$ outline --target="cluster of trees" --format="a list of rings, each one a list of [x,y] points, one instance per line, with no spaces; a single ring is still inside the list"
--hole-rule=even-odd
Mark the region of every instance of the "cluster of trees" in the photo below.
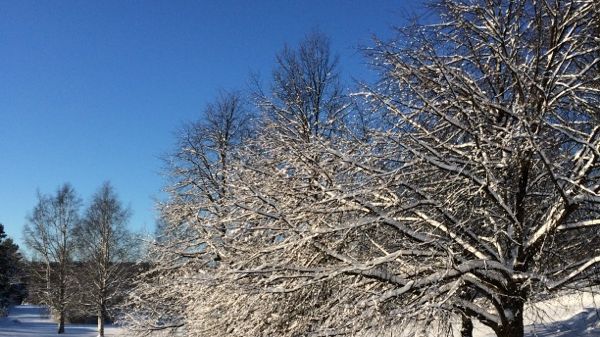
[[[170,171],[169,199],[161,205],[162,222],[156,242],[150,249],[152,268],[141,276],[128,299],[125,321],[135,334],[178,332],[190,336],[355,336],[395,332],[434,335],[459,331],[464,337],[471,334],[473,318],[490,327],[500,337],[523,337],[523,306],[567,289],[580,289],[597,281],[600,244],[600,4],[594,0],[535,1],[530,0],[439,0],[432,5],[440,20],[431,25],[416,24],[399,30],[399,38],[390,42],[379,41],[366,52],[381,76],[377,84],[350,92],[341,89],[337,65],[326,38],[315,32],[296,48],[286,47],[277,57],[270,90],[255,90],[251,102],[237,93],[225,93],[207,107],[204,118],[182,131],[177,149],[169,159]]]
[[[33,255],[33,259],[29,267],[29,299],[35,302],[47,305],[58,321],[58,333],[65,333],[65,320],[78,315],[82,316],[89,315],[97,316],[98,328],[98,335],[103,337],[105,321],[116,315],[116,309],[135,274],[132,262],[136,257],[136,242],[125,226],[131,212],[121,204],[113,188],[108,182],[100,187],[83,213],[81,211],[82,201],[70,184],[63,184],[54,194],[48,195],[38,193],[38,201],[32,212],[24,229],[25,243]]]
[[[26,295],[23,285],[25,276],[24,267],[24,262],[18,246],[5,233],[3,224],[0,223],[0,318],[5,313],[8,306],[14,303],[20,303]]]

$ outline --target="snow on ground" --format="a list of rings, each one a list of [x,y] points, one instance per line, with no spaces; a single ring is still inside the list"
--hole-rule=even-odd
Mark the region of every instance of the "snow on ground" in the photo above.
[[[48,337],[65,336],[92,337],[97,336],[96,325],[67,324],[65,328],[65,334],[57,335],[57,324],[48,316],[45,308],[40,306],[27,305],[16,306],[11,308],[8,316],[0,319],[0,337]],[[124,336],[122,330],[113,326],[107,326],[105,330],[105,336],[110,337],[119,337]]]
[[[600,337],[600,293],[577,293],[562,296],[556,299],[541,302],[528,306],[525,313],[526,337]],[[56,337],[57,324],[47,317],[45,307],[30,305],[12,307],[8,317],[0,318],[0,337]],[[65,336],[92,337],[97,336],[96,325],[75,325],[67,324]],[[495,335],[490,330],[476,322],[475,326],[474,337],[491,337]],[[107,326],[105,336],[110,337],[121,337],[125,336],[124,330],[113,326]]]
[[[526,336],[531,337],[577,337],[581,336],[590,337],[600,337],[600,293],[597,293],[598,289],[594,289],[595,292],[577,293],[562,296],[558,298],[540,302],[533,305],[527,306],[525,312]],[[495,335],[490,330],[476,322],[474,334],[475,337],[491,337]]]

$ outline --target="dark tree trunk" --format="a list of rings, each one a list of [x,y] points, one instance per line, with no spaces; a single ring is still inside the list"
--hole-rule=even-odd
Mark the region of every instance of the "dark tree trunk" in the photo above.
[[[103,337],[104,335],[104,326],[106,318],[106,311],[102,308],[101,307],[98,311],[98,335],[99,337]]]
[[[59,315],[59,321],[57,334],[63,334],[65,331],[65,315],[64,311],[61,311]]]
[[[104,336],[104,319],[101,309],[98,314],[98,336],[100,337]]]
[[[461,321],[460,336],[463,337],[472,337],[473,329],[473,324],[471,318],[463,314],[462,316],[461,314]]]
[[[504,306],[504,317],[502,320],[502,324],[496,331],[496,335],[499,337],[523,337],[524,335],[523,311],[524,307],[524,301],[521,299],[515,299],[508,301]]]
[[[64,269],[60,269],[60,283],[59,285],[60,289],[59,294],[58,303],[60,303],[60,313],[59,322],[58,333],[61,334],[65,332],[65,291],[66,287],[65,280],[65,274]]]

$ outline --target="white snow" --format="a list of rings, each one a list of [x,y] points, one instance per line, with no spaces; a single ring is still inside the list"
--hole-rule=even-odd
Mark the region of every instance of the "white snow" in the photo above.
[[[57,324],[47,315],[44,307],[32,305],[19,305],[11,308],[7,317],[0,318],[0,337],[47,337],[66,336],[93,337],[97,336],[96,325],[66,324],[64,334],[57,334]],[[105,329],[105,337],[112,337],[125,336],[122,330],[113,326],[107,326]]]
[[[541,302],[528,306],[525,311],[526,336],[531,337],[537,336],[544,337],[576,337],[580,336],[595,337],[600,337],[600,293],[594,295],[590,293],[580,293],[562,296],[556,299]],[[0,318],[0,337],[54,337],[61,336],[56,333],[57,324],[45,315],[45,307],[30,305],[22,305],[11,308],[8,317]],[[65,336],[92,337],[97,336],[96,325],[67,324]],[[475,321],[474,337],[494,337],[493,332]],[[105,337],[125,337],[125,331],[117,327],[106,326]]]
[[[558,298],[540,302],[527,306],[524,313],[526,326],[525,331],[527,337],[577,337],[581,336],[594,337],[600,337],[600,293],[593,294],[590,292],[565,295]],[[491,330],[476,322],[475,323],[474,337],[491,337],[495,336]]]

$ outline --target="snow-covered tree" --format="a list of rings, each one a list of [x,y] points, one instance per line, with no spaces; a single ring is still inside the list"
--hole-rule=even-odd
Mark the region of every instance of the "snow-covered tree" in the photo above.
[[[312,149],[322,140],[335,140],[348,133],[345,123],[348,116],[348,97],[343,94],[338,81],[337,59],[331,53],[328,39],[321,33],[311,33],[295,48],[286,47],[277,56],[270,92],[257,94],[257,106],[262,114],[254,137],[247,140],[228,170],[229,182],[227,186],[229,192],[220,202],[227,212],[215,218],[207,218],[193,224],[198,227],[199,239],[208,244],[199,252],[201,256],[220,256],[219,260],[212,263],[196,274],[195,306],[188,307],[186,329],[191,335],[261,335],[280,334],[285,325],[293,323],[293,316],[299,321],[308,322],[321,315],[315,310],[314,314],[304,306],[305,301],[318,305],[319,301],[306,297],[314,290],[319,291],[325,304],[335,297],[334,289],[312,289],[300,292],[295,300],[286,295],[279,297],[254,291],[264,286],[249,277],[248,284],[241,275],[227,266],[232,262],[239,263],[240,268],[255,256],[255,263],[264,258],[257,254],[264,245],[270,246],[283,239],[269,209],[264,213],[257,208],[278,200],[293,203],[294,207],[309,207],[316,199],[313,191],[306,191],[306,180],[320,180],[319,172],[310,170],[300,173],[307,176],[297,181],[289,179],[276,179],[275,175],[286,176],[285,171],[319,162],[321,155]],[[274,255],[273,264],[286,257]],[[306,324],[296,324],[295,331],[305,328]],[[211,229],[216,226],[226,229],[219,233]],[[247,230],[256,233],[255,237],[247,235]],[[271,254],[279,254],[276,248]]]
[[[30,290],[45,304],[51,308],[54,314],[58,315],[58,333],[64,333],[64,326],[67,312],[72,303],[73,295],[72,291],[75,286],[71,268],[73,255],[73,229],[79,220],[79,209],[82,202],[71,185],[65,184],[57,190],[55,195],[43,195],[38,192],[38,202],[29,216],[23,232],[24,240],[27,246],[33,253],[36,258],[40,258],[44,265],[44,271],[37,276],[37,268],[32,268],[33,276],[36,280],[40,280],[43,284]]]
[[[382,106],[397,123],[381,138],[398,147],[402,154],[394,190],[395,201],[406,208],[400,211],[389,204],[375,210],[395,221],[409,243],[445,256],[433,260],[418,276],[408,276],[404,285],[381,295],[382,301],[399,300],[405,310],[421,312],[430,307],[447,309],[451,306],[468,317],[476,318],[493,329],[498,336],[523,336],[523,304],[570,286],[577,287],[590,281],[600,253],[593,248],[599,243],[600,143],[598,71],[600,39],[594,32],[599,16],[598,2],[593,1],[440,1],[438,7],[441,11],[442,24],[414,28],[398,43],[379,46],[373,53],[384,70],[385,90],[365,95],[376,105]]]
[[[372,103],[374,111],[387,113],[375,139],[363,146],[342,139],[326,140],[282,152],[273,141],[262,143],[270,155],[250,160],[253,171],[241,169],[237,203],[243,205],[243,215],[233,214],[229,220],[243,218],[235,234],[224,238],[236,249],[223,275],[234,275],[229,284],[254,289],[265,297],[268,291],[300,294],[314,303],[301,306],[308,315],[287,315],[278,328],[292,336],[316,327],[322,332],[338,333],[366,330],[389,323],[401,327],[413,319],[422,322],[456,314],[477,319],[492,328],[498,336],[522,336],[524,303],[572,286],[589,283],[598,260],[598,216],[600,126],[598,122],[598,36],[594,33],[599,14],[596,1],[531,2],[439,1],[442,23],[411,28],[402,40],[379,46],[371,52],[384,73],[380,90],[361,93]],[[316,284],[336,288],[334,302],[320,313],[316,309],[325,304]],[[273,315],[286,311],[273,305]],[[251,306],[242,312],[262,312]],[[440,322],[432,328],[443,329]]]
[[[406,28],[400,40],[379,44],[369,52],[381,71],[381,86],[358,93],[379,117],[366,137],[356,134],[343,114],[331,114],[325,125],[335,125],[335,132],[311,132],[314,118],[294,111],[307,105],[302,94],[293,94],[293,108],[269,100],[261,105],[266,113],[256,134],[225,169],[227,191],[217,202],[204,198],[181,204],[181,197],[195,198],[194,192],[173,195],[174,223],[193,230],[185,275],[186,282],[175,285],[186,302],[179,321],[190,336],[250,336],[360,335],[397,329],[405,333],[452,333],[451,323],[461,316],[467,336],[471,318],[491,327],[499,337],[522,336],[524,303],[592,283],[600,256],[600,143],[599,38],[597,34],[598,2],[590,0],[550,1],[519,0],[515,1],[437,1],[440,22]],[[221,211],[217,216],[205,216],[216,204]],[[172,279],[158,277],[159,283],[172,285]]]
[[[200,306],[196,293],[201,292],[200,271],[217,262],[221,256],[204,254],[206,245],[214,243],[205,238],[215,232],[218,237],[227,230],[218,222],[211,219],[218,219],[228,212],[223,201],[229,193],[228,188],[229,181],[228,172],[239,148],[251,134],[253,120],[241,93],[222,91],[213,103],[208,104],[201,119],[185,126],[178,135],[176,151],[166,159],[170,183],[167,189],[171,199],[160,205],[161,216],[155,242],[149,246],[150,270],[139,277],[136,288],[130,295],[125,311],[125,319],[131,329],[142,334],[152,330],[154,334],[180,329],[190,321],[189,315],[193,308]],[[216,225],[210,228],[200,227],[201,223]]]
[[[98,336],[104,336],[104,325],[107,318],[115,316],[113,310],[122,299],[126,290],[130,288],[132,276],[128,270],[135,255],[135,242],[132,235],[126,227],[130,212],[127,208],[123,207],[109,182],[103,184],[95,194],[83,218],[74,229],[75,247],[80,264],[81,294],[85,305],[90,308],[97,314],[98,328]]]

